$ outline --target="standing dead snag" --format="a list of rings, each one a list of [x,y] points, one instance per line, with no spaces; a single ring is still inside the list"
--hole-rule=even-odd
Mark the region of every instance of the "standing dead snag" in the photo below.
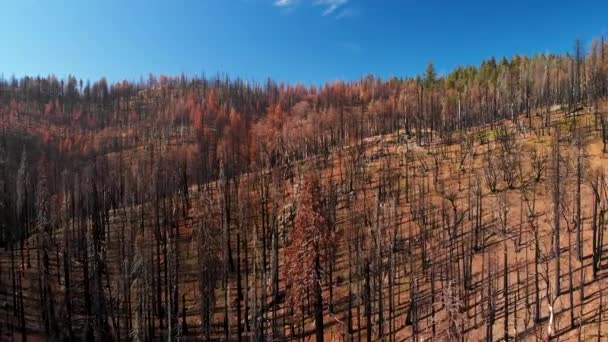
[[[547,305],[549,314],[547,326],[547,338],[550,339],[556,331],[555,314],[555,304],[558,298],[556,289],[551,284],[549,277],[549,261],[547,258],[545,261],[545,272],[540,274],[545,283],[545,296],[547,301]],[[556,284],[558,286],[560,285]]]
[[[41,312],[47,336],[54,338],[59,330],[55,320],[56,316],[54,300],[54,295],[52,291],[51,280],[50,258],[49,254],[52,247],[51,216],[51,200],[48,188],[47,171],[46,163],[40,163],[38,174],[37,194],[36,203],[38,232],[40,236],[37,236],[38,246],[42,252],[42,266],[40,276],[40,287],[42,310]]]
[[[323,341],[324,330],[323,319],[323,300],[321,282],[323,278],[321,266],[324,260],[328,257],[327,252],[333,241],[331,232],[326,224],[326,220],[322,213],[321,189],[318,180],[311,175],[305,179],[303,188],[300,194],[300,201],[295,220],[295,225],[291,238],[291,243],[285,250],[287,290],[288,300],[294,308],[300,308],[309,291],[313,293],[315,324],[315,334],[318,342]]]
[[[601,138],[603,146],[603,150],[602,148],[603,153],[604,153],[608,152],[607,146],[608,144],[608,125],[607,121],[608,121],[605,117],[605,115],[600,114],[599,117],[600,117],[601,129]]]
[[[462,311],[464,305],[453,285],[451,281],[449,281],[446,288],[443,289],[441,297],[442,305],[446,313],[448,322],[447,334],[448,340],[453,341],[461,340],[465,322]]]
[[[198,224],[198,249],[197,258],[199,277],[198,283],[201,329],[201,333],[206,341],[211,340],[213,310],[214,312],[216,299],[215,290],[221,272],[221,260],[220,249],[221,243],[216,237],[221,233],[217,227],[209,223],[203,217]]]
[[[484,285],[486,286],[485,290],[486,292],[485,301],[486,301],[484,313],[484,317],[486,328],[486,341],[493,341],[493,328],[496,318],[497,304],[497,300],[496,296],[498,287],[497,282],[496,273],[495,256],[488,256],[488,259],[486,267],[487,273],[487,278]]]
[[[499,166],[502,171],[503,176],[503,180],[509,189],[513,189],[518,178],[518,173],[517,175],[519,160],[519,145],[516,139],[515,133],[504,126],[501,133],[497,139],[499,143],[499,149],[498,153],[499,159]]]
[[[541,258],[540,240],[539,231],[540,227],[538,221],[539,215],[536,209],[536,189],[534,186],[531,191],[532,195],[531,199],[527,191],[523,191],[524,200],[526,204],[527,210],[526,209],[527,222],[530,233],[532,233],[534,238],[533,244],[534,250],[534,293],[535,297],[534,306],[534,321],[536,324],[540,322],[541,318],[540,305],[539,265]]]
[[[560,291],[560,255],[561,251],[560,246],[560,204],[561,200],[560,167],[560,134],[559,130],[556,130],[554,137],[552,156],[553,170],[553,174],[551,186],[553,187],[552,191],[553,211],[553,217],[554,221],[553,225],[554,239],[553,243],[555,263],[555,292],[556,298],[559,297]]]
[[[581,194],[581,184],[583,176],[583,170],[582,165],[583,163],[584,153],[581,141],[578,139],[576,146],[577,150],[576,165],[576,179],[575,198],[576,214],[575,218],[576,232],[576,246],[578,261],[582,263],[583,259],[582,231],[582,225]]]
[[[596,171],[595,179],[591,181],[591,185],[593,192],[594,201],[593,202],[592,227],[593,233],[593,273],[595,279],[599,270],[602,259],[604,242],[604,229],[606,221],[606,214],[608,211],[607,207],[608,199],[608,191],[605,174],[605,171]]]
[[[543,150],[541,150],[534,148],[531,153],[529,159],[530,157],[530,163],[532,170],[532,177],[535,183],[539,183],[541,180],[543,175],[546,171],[547,157]]]
[[[487,187],[489,191],[493,193],[497,191],[498,181],[498,173],[496,163],[494,160],[495,157],[489,151],[485,157],[485,165],[483,170],[484,180]]]

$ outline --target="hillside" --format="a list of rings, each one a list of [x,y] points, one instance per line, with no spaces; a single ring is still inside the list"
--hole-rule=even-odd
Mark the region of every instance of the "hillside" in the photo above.
[[[124,82],[109,85],[105,79],[84,85],[73,77],[0,80],[0,334],[3,340],[285,340],[377,341],[532,340],[605,340],[608,335],[604,314],[606,269],[604,232],[608,202],[605,146],[608,141],[608,76],[603,39],[586,56],[548,55],[484,61],[480,67],[462,67],[445,76],[437,76],[431,63],[422,77],[384,80],[369,76],[358,81],[328,83],[322,87],[278,84],[250,84],[239,79],[167,77],[134,83]]]
[[[531,129],[523,116],[517,122],[505,121],[452,133],[449,137],[420,147],[412,138],[394,133],[364,139],[359,143],[335,149],[325,157],[306,158],[287,169],[250,174],[164,195],[162,199],[108,209],[89,219],[74,219],[68,212],[56,218],[53,231],[35,233],[13,249],[5,248],[1,255],[3,302],[4,338],[24,324],[32,336],[44,332],[44,304],[49,302],[59,330],[76,335],[84,334],[99,310],[106,312],[108,332],[117,340],[138,335],[148,340],[173,324],[179,335],[220,340],[229,330],[232,337],[253,338],[254,334],[280,340],[313,334],[311,297],[302,298],[303,314],[286,300],[286,275],[292,265],[286,265],[286,246],[290,246],[299,197],[306,173],[317,173],[323,188],[323,207],[333,242],[322,268],[324,315],[327,336],[332,340],[373,339],[408,340],[412,338],[462,339],[500,339],[507,333],[511,338],[526,339],[553,337],[591,339],[606,333],[602,319],[604,264],[602,258],[604,214],[608,205],[600,127],[587,107],[572,115],[567,116],[560,110],[553,112],[551,126],[545,129],[541,117],[533,117]],[[559,253],[552,242],[555,235],[555,184],[559,184]],[[171,150],[169,139],[154,148]],[[101,191],[87,205],[96,207]],[[101,234],[101,241],[95,244],[94,234]],[[136,150],[122,153],[125,160]],[[559,160],[553,154],[559,144]],[[72,201],[70,197],[52,200]],[[555,268],[559,259],[559,277]]]

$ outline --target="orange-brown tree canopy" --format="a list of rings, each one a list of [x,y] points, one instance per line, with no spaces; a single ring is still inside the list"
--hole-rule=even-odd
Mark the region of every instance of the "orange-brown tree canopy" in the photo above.
[[[318,267],[327,257],[327,252],[333,241],[332,234],[323,215],[321,187],[317,178],[313,176],[307,176],[300,194],[298,210],[295,219],[295,226],[291,236],[291,241],[285,252],[286,262],[287,298],[294,308],[300,308],[307,294],[320,280]]]

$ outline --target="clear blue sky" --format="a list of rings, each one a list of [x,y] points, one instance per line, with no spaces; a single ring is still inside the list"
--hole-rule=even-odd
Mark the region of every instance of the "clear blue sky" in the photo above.
[[[0,7],[0,71],[4,77],[53,74],[62,77],[72,74],[79,78],[95,80],[104,75],[111,81],[145,79],[149,73],[175,75],[183,73],[193,75],[222,73],[260,81],[269,76],[280,81],[314,83],[341,79],[352,80],[369,73],[381,76],[412,76],[422,72],[427,62],[432,60],[441,74],[459,65],[476,64],[489,56],[571,51],[575,38],[580,37],[587,45],[593,37],[608,33],[608,1],[522,0],[503,1],[363,0],[139,0],[2,0]]]

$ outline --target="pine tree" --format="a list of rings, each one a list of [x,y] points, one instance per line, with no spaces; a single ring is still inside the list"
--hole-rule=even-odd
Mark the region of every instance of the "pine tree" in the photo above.
[[[315,330],[317,342],[323,341],[324,330],[323,321],[323,300],[321,282],[323,280],[321,266],[327,258],[327,252],[332,243],[332,235],[322,214],[321,190],[317,179],[309,176],[305,179],[295,220],[295,225],[290,244],[285,251],[288,300],[293,307],[300,307],[300,303],[303,303],[308,291],[312,293],[314,302]]]

